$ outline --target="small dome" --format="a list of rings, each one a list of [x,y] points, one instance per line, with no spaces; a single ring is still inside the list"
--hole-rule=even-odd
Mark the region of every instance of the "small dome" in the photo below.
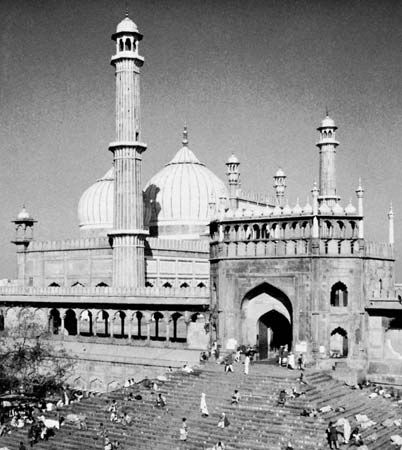
[[[113,204],[114,200],[114,168],[112,167],[103,177],[99,179],[82,194],[78,206],[78,211],[79,225],[82,230],[100,230],[111,229],[113,226],[113,214],[114,208]]]
[[[306,204],[303,208],[303,214],[311,214],[313,213],[313,209],[310,203],[309,202],[308,197],[307,200]]]
[[[198,159],[188,146],[187,129],[184,135],[183,146],[166,166],[149,180],[144,189],[145,224],[150,228],[151,235],[176,238],[196,238],[203,234],[206,226],[210,221],[209,199],[213,196],[217,199],[229,196],[224,183]]]
[[[289,205],[288,202],[284,207],[282,213],[285,215],[291,215],[292,211],[292,210]]]
[[[24,205],[19,213],[18,212],[17,219],[20,220],[27,220],[32,219],[32,217],[28,211],[26,209]]]
[[[276,173],[275,176],[276,177],[284,177],[286,176],[284,172],[281,168],[279,168]]]
[[[347,215],[351,215],[356,214],[356,208],[352,205],[351,201],[351,199],[349,203],[345,208],[345,212]]]
[[[331,213],[331,209],[330,208],[327,204],[328,203],[324,202],[320,205],[319,210],[320,214],[327,215]]]
[[[297,202],[294,208],[293,209],[293,215],[300,215],[302,213],[302,209],[299,203],[299,201],[297,198]]]
[[[335,127],[335,123],[334,120],[327,115],[326,116],[321,122],[321,128],[334,127]]]
[[[276,205],[273,210],[273,215],[276,216],[281,215],[282,213],[282,208],[278,205]]]
[[[122,33],[126,32],[133,33],[138,33],[138,29],[136,24],[128,17],[126,17],[117,25],[116,32],[117,33]]]
[[[239,164],[239,161],[237,157],[232,153],[232,154],[228,159],[227,164]]]
[[[333,206],[332,211],[334,215],[340,215],[344,214],[344,209],[340,206],[338,202]]]

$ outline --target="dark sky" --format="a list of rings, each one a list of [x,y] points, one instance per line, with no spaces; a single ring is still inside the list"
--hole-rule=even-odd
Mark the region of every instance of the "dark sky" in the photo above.
[[[387,239],[387,213],[390,201],[394,204],[397,248],[402,255],[401,223],[402,213],[401,177],[402,107],[402,1],[343,1],[195,0],[167,1],[137,0],[128,2],[129,14],[144,35],[140,50],[146,61],[142,71],[141,88],[143,139],[149,144],[143,160],[143,184],[169,160],[179,148],[183,123],[188,123],[191,149],[219,176],[225,178],[225,161],[233,151],[241,161],[242,185],[246,190],[272,194],[272,175],[280,165],[288,176],[288,201],[293,207],[298,196],[303,205],[318,174],[317,127],[327,108],[339,127],[337,138],[341,143],[337,155],[338,192],[345,207],[351,197],[356,206],[355,191],[360,175],[365,189],[366,237],[382,241]],[[0,143],[1,147],[0,240],[0,278],[15,276],[12,220],[24,202],[38,221],[35,235],[40,239],[78,238],[77,205],[81,194],[112,165],[112,157],[107,145],[114,140],[114,72],[109,63],[115,47],[109,38],[124,15],[125,1],[83,0],[0,0]]]

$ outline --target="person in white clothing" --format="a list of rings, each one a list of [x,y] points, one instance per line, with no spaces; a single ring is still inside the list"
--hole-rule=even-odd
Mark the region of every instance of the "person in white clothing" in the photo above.
[[[244,362],[244,373],[246,374],[250,373],[249,372],[250,356],[247,354],[246,354]]]
[[[209,416],[209,414],[206,402],[206,398],[205,393],[202,393],[201,395],[201,399],[200,406],[201,414],[204,418],[205,417]]]

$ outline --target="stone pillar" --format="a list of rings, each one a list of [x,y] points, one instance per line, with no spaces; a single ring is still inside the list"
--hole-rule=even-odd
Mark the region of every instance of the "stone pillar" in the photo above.
[[[165,318],[166,324],[166,345],[169,346],[170,338],[170,331],[172,321],[170,317],[166,315],[165,314],[166,320]]]
[[[97,335],[97,312],[91,311],[92,330],[92,335],[95,336]]]
[[[141,174],[141,155],[146,149],[146,145],[140,141],[140,68],[145,60],[138,53],[138,44],[142,37],[135,25],[128,17],[119,24],[116,33],[111,37],[117,42],[130,40],[131,44],[128,50],[124,45],[122,51],[117,44],[117,51],[112,60],[116,73],[116,142],[110,143],[109,150],[114,154],[114,216],[113,229],[110,235],[113,244],[113,285],[119,287],[136,287],[145,285],[144,244],[144,238],[148,233],[144,230],[143,219],[143,204]]]
[[[127,331],[128,339],[131,343],[132,331],[132,326],[133,316],[128,314],[126,315],[126,319],[128,319],[127,326]]]

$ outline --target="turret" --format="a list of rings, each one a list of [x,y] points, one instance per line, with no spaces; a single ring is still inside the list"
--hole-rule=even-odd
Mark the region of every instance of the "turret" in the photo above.
[[[283,206],[286,187],[286,178],[287,178],[284,172],[281,168],[279,168],[276,173],[274,177],[274,182],[273,186],[275,190],[276,199],[277,205],[282,206]]]
[[[22,209],[18,214],[16,218],[12,221],[15,225],[15,237],[12,242],[17,246],[17,278],[22,285],[27,285],[26,274],[26,251],[30,243],[34,239],[33,230],[34,224],[37,222],[30,214],[26,209],[24,205]]]
[[[240,186],[240,174],[239,169],[240,163],[237,157],[233,153],[229,158],[226,164],[227,168],[227,172],[226,174],[228,178],[229,192],[229,201],[231,210],[236,210],[238,206],[237,198],[238,196],[238,190]]]
[[[317,129],[319,132],[319,141],[316,145],[318,146],[320,154],[319,183],[319,199],[320,203],[325,201],[329,207],[333,207],[340,199],[336,191],[336,170],[335,165],[336,147],[340,144],[335,138],[335,133],[337,128],[334,121],[329,117],[327,112],[326,117],[322,120],[321,124]]]

